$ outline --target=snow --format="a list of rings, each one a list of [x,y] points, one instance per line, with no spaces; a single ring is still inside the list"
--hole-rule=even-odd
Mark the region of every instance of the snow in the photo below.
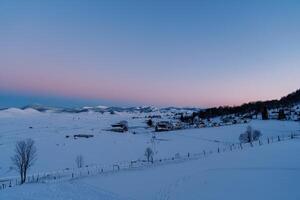
[[[40,113],[26,110],[21,113],[9,111],[10,115],[0,112],[1,121],[0,122],[0,145],[0,167],[0,176],[12,176],[17,174],[14,170],[10,170],[11,166],[10,157],[13,153],[15,143],[20,140],[27,138],[31,138],[35,140],[38,151],[38,161],[31,171],[32,173],[57,170],[75,167],[75,157],[78,155],[83,155],[86,165],[102,165],[113,164],[117,162],[135,160],[144,158],[144,150],[149,146],[155,150],[155,157],[160,158],[171,157],[178,153],[182,154],[193,153],[198,153],[204,150],[214,150],[220,147],[233,143],[237,143],[239,136],[246,128],[249,124],[242,124],[231,126],[227,126],[212,128],[190,129],[158,133],[155,141],[151,142],[152,134],[152,130],[146,128],[144,114],[138,114],[122,113],[112,115],[108,113],[103,114],[90,112],[77,114],[63,113]],[[285,134],[289,134],[299,128],[299,123],[293,122],[267,121],[253,121],[250,123],[255,129],[261,130],[263,137]],[[127,120],[131,128],[129,133],[116,133],[104,130],[114,123],[122,120]],[[86,139],[82,138],[74,140],[72,136],[75,134],[94,134],[93,138]],[[139,116],[142,118],[132,119],[133,116]],[[60,155],[57,158],[51,155]],[[130,134],[135,131],[137,134]],[[66,138],[67,134],[70,138]]]
[[[38,111],[31,108],[28,108],[23,110],[23,109],[14,108],[10,108],[5,110],[0,111],[1,112],[0,117],[1,118],[12,117],[21,116],[25,116],[37,114],[40,114],[40,112],[38,112]]]
[[[32,184],[28,184],[21,187],[10,190],[5,191],[0,193],[0,198],[2,199],[35,200],[54,200],[52,199],[59,200],[76,200],[74,199],[91,200],[97,199],[106,200],[126,200],[126,198],[122,198],[115,194],[107,191],[98,189],[93,187],[89,185],[84,185],[80,183],[75,183],[69,182],[71,183],[55,184],[42,184],[38,185]]]
[[[57,183],[37,184],[30,184],[4,190],[0,193],[0,199],[32,199],[71,199],[75,200],[88,199],[127,199],[162,200],[171,199],[175,200],[186,199],[194,200],[203,199],[230,199],[234,200],[242,199],[246,200],[259,199],[263,200],[268,199],[277,200],[286,199],[295,200],[300,198],[300,192],[298,188],[300,177],[300,163],[299,159],[294,159],[300,156],[300,140],[290,140],[283,142],[253,148],[242,151],[219,154],[215,154],[204,159],[175,164],[165,165],[157,167],[139,170],[127,171],[122,171],[118,173],[85,178],[76,180]]]
[[[98,107],[96,108],[104,109],[109,108],[107,106],[100,105],[95,107]]]
[[[85,165],[106,165],[145,158],[143,153],[148,146],[155,150],[154,158],[170,158],[176,154],[185,155],[189,153],[200,153],[204,150],[215,150],[238,142],[239,135],[244,132],[249,125],[261,131],[264,139],[294,133],[299,133],[300,126],[299,122],[270,120],[266,121],[258,120],[253,120],[249,123],[209,128],[187,129],[160,133],[156,134],[156,140],[152,139],[154,129],[147,128],[145,116],[150,113],[140,113],[118,112],[117,114],[88,112],[84,113],[57,113],[49,112],[41,113],[30,108],[24,110],[16,109],[0,110],[0,179],[17,175],[16,171],[12,170],[10,158],[13,154],[15,143],[20,140],[27,138],[31,138],[35,140],[38,152],[38,159],[29,174],[48,172],[70,168],[75,168],[75,159],[78,154],[83,156]],[[300,164],[298,160],[300,149],[299,140],[290,140],[274,144],[266,145],[237,152],[215,154],[202,159],[181,163],[164,165],[146,169],[123,171],[114,174],[102,175],[75,180],[56,183],[32,184],[11,188],[0,191],[0,199],[49,199],[158,199],[162,200],[171,199],[299,199],[300,193],[296,188],[300,179]],[[125,119],[129,124],[129,133],[117,133],[106,131],[112,124]],[[73,134],[93,134],[94,138],[84,139],[86,138],[73,139]],[[163,120],[171,113],[164,113]]]

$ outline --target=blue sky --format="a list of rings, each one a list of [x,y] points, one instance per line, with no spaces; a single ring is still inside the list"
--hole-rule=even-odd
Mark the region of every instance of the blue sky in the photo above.
[[[15,105],[34,103],[78,105],[70,99],[80,99],[80,102],[105,104],[144,105],[148,104],[162,106],[172,105],[181,106],[197,106],[204,107],[218,105],[235,105],[250,101],[278,98],[299,88],[300,23],[300,1],[240,1],[169,1],[113,1],[85,1],[81,0],[67,1],[28,1],[0,0],[0,44],[0,95],[1,99],[0,106],[11,106],[12,102],[20,102]],[[59,99],[59,103],[54,99]]]

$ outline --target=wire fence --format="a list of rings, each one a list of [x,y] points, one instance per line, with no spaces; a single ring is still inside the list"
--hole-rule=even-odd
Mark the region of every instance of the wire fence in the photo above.
[[[26,179],[26,183],[46,183],[59,182],[87,177],[91,176],[102,175],[106,175],[116,173],[121,171],[141,169],[176,163],[184,162],[190,160],[195,160],[199,159],[204,158],[213,154],[219,154],[227,152],[239,151],[264,145],[300,138],[300,134],[292,133],[288,135],[279,135],[275,137],[269,137],[248,143],[233,143],[229,145],[215,149],[207,150],[203,150],[197,153],[191,153],[189,152],[184,154],[176,153],[174,156],[166,158],[157,158],[150,161],[144,160],[142,159],[130,161],[116,162],[115,164],[105,165],[97,165],[87,166],[80,168],[65,169],[51,172],[37,173],[28,175]],[[6,178],[0,178],[0,190],[17,186],[21,184],[21,179],[18,177],[10,177]]]

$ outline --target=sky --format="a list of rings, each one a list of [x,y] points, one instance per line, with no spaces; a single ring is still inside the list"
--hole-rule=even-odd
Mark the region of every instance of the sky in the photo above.
[[[300,1],[254,0],[250,1],[236,0],[151,0],[46,0],[42,1],[38,0],[0,0],[0,107],[11,106],[19,106],[38,103],[52,105],[123,105],[189,106],[206,107],[225,105],[238,105],[246,102],[279,98],[299,88],[300,84]]]

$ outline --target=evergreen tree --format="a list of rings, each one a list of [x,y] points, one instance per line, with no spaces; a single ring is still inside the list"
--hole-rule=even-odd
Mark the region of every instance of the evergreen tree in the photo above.
[[[280,109],[278,115],[278,120],[285,120],[286,118],[286,116],[283,109]]]
[[[264,120],[268,120],[269,119],[268,110],[266,106],[264,106],[262,110],[262,119]]]
[[[153,122],[152,119],[148,119],[150,120],[147,120],[147,124],[150,128],[151,127],[153,126]]]

